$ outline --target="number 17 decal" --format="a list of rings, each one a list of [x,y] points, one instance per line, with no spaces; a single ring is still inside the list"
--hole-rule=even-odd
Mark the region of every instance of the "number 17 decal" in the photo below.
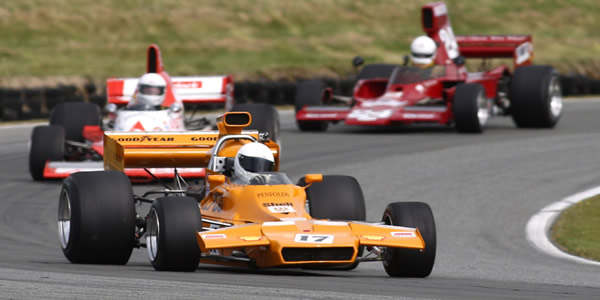
[[[333,242],[334,236],[332,235],[323,235],[303,234],[296,234],[294,241],[296,242],[309,243],[323,243],[330,244]]]

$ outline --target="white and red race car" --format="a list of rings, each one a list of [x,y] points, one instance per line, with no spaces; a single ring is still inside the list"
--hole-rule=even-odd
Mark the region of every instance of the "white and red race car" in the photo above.
[[[29,170],[33,179],[38,180],[67,177],[74,172],[103,170],[103,131],[130,132],[134,131],[151,132],[161,131],[212,130],[212,125],[204,118],[185,117],[184,104],[192,104],[223,103],[226,111],[249,111],[253,116],[252,129],[267,132],[274,141],[277,137],[279,129],[279,117],[274,107],[263,103],[234,105],[233,90],[233,79],[230,75],[209,76],[170,77],[164,68],[159,47],[153,43],[147,50],[147,66],[146,73],[154,73],[160,75],[165,81],[164,99],[160,106],[150,108],[130,105],[138,92],[138,78],[111,78],[107,80],[108,120],[104,125],[101,109],[95,104],[84,102],[62,103],[56,106],[50,116],[49,125],[36,126],[32,132],[29,148]],[[134,181],[151,181],[157,178],[174,178],[173,168],[154,168],[149,170],[139,169],[128,169],[124,172]],[[176,171],[182,176],[187,178],[204,177],[204,168],[180,168]]]

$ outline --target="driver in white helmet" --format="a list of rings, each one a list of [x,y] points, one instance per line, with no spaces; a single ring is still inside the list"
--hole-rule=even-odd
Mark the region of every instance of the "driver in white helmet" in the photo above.
[[[269,147],[259,142],[252,142],[244,145],[239,149],[234,161],[234,167],[233,178],[245,183],[254,184],[265,184],[267,178],[266,176],[262,176],[258,173],[265,172],[271,172],[274,170],[275,162],[274,157]]]
[[[160,74],[154,73],[146,73],[139,79],[137,87],[137,92],[128,105],[128,109],[145,110],[149,110],[158,109],[165,99],[166,87],[166,81]]]
[[[423,68],[428,68],[433,66],[435,61],[437,46],[434,40],[424,34],[414,39],[411,44],[411,53],[410,57],[412,65],[416,67]]]

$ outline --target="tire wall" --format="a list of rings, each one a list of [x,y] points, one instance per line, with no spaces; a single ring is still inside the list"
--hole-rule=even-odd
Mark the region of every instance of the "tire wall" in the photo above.
[[[27,119],[48,118],[50,112],[57,104],[65,102],[78,102],[82,101],[96,103],[103,109],[106,104],[105,86],[98,86],[90,82],[82,85],[62,85],[51,87],[29,88],[6,88],[0,87],[0,121],[26,120]],[[234,84],[235,103],[267,103],[275,105],[294,105],[294,98],[297,82],[312,79],[320,79],[325,81],[328,86],[332,87],[334,94],[351,96],[355,79],[323,78],[304,78],[290,81],[272,81],[268,80],[248,81],[239,81]],[[559,75],[563,96],[600,95],[600,80],[587,77],[577,73],[572,73],[565,75]],[[218,109],[219,105],[206,105],[208,109]]]

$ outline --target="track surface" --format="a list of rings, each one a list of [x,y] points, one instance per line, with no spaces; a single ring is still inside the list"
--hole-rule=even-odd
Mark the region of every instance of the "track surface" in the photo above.
[[[258,271],[207,266],[201,265],[195,273],[154,272],[143,250],[136,250],[127,266],[95,266],[70,264],[62,255],[57,237],[56,218],[60,182],[32,182],[27,169],[27,144],[31,130],[30,126],[0,129],[0,189],[3,193],[0,203],[0,298],[226,298],[230,299],[299,298],[353,299],[414,298],[499,298],[503,299],[600,298],[600,268],[557,259],[538,252],[525,239],[525,226],[530,216],[548,204],[600,183],[598,163],[600,159],[600,101],[588,99],[566,103],[563,118],[555,130],[518,130],[508,118],[494,118],[484,135],[460,135],[448,128],[432,127],[381,129],[335,126],[323,134],[302,133],[296,130],[291,113],[282,113],[283,169],[293,181],[306,173],[351,174],[359,179],[366,197],[368,221],[378,221],[387,203],[398,201],[423,201],[430,204],[436,218],[438,233],[437,259],[432,275],[425,279],[394,279],[387,276],[380,263],[363,263],[355,271],[312,271],[291,269]],[[150,186],[137,186],[136,190],[149,190]]]

